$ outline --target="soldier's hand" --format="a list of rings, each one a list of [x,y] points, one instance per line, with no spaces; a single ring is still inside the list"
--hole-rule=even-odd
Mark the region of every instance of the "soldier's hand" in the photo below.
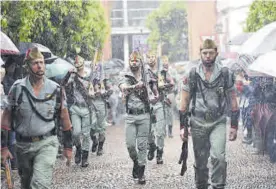
[[[191,136],[191,131],[190,127],[187,129],[184,128],[180,130],[180,137],[182,140],[183,141],[187,141],[188,140],[188,136]]]
[[[141,81],[139,81],[135,86],[136,89],[139,89],[143,87],[144,85],[145,84]]]
[[[69,166],[71,165],[72,153],[72,149],[64,149],[63,151],[63,155],[66,157],[67,161],[66,160],[66,165]]]
[[[237,137],[237,129],[233,128],[230,128],[229,139],[229,141],[235,141]]]
[[[3,148],[5,149],[1,149],[1,162],[4,164],[6,162],[8,158],[13,159],[13,157],[9,150],[7,149],[9,148]]]

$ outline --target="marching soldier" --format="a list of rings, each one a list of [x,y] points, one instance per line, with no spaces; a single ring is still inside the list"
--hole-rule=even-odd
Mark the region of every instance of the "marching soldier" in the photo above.
[[[226,115],[229,108],[231,108],[231,125],[229,137],[229,141],[236,141],[239,117],[239,109],[236,96],[236,92],[234,86],[234,76],[227,68],[222,66],[219,62],[216,62],[216,58],[218,54],[216,45],[213,40],[206,39],[200,49],[201,61],[202,62],[189,72],[189,75],[184,77],[182,85],[180,111],[180,135],[183,140],[187,140],[186,135],[188,124],[189,115],[191,112],[190,126],[193,143],[195,162],[194,166],[195,170],[195,184],[198,189],[208,189],[208,179],[209,171],[207,167],[209,155],[211,158],[212,169],[211,174],[211,184],[213,189],[220,189],[225,187],[227,164],[225,158],[226,132]],[[230,107],[226,105],[231,102]],[[191,109],[189,109],[190,103],[191,101]]]
[[[164,144],[164,140],[166,133],[166,124],[165,117],[166,111],[165,113],[164,103],[165,95],[168,91],[172,90],[173,82],[168,73],[164,71],[160,72],[159,68],[158,67],[156,55],[154,52],[150,52],[148,56],[149,60],[148,64],[149,66],[148,71],[157,83],[156,82],[158,89],[159,97],[157,102],[153,105],[153,115],[155,115],[155,123],[151,123],[151,131],[149,139],[149,145],[148,160],[150,160],[151,161],[154,157],[155,151],[157,148],[157,153],[156,158],[157,164],[163,164],[163,158],[162,160]]]
[[[141,72],[142,57],[135,51],[130,55],[129,63],[129,67],[131,71],[123,75],[122,79],[119,83],[119,87],[123,93],[126,109],[127,116],[125,120],[126,128],[126,143],[129,154],[134,163],[133,168],[132,174],[133,178],[138,179],[138,184],[144,184],[146,183],[144,175],[146,161],[147,151],[147,143],[149,134],[150,120],[150,105],[148,101],[149,98],[147,92],[146,84],[142,80],[143,76]]]
[[[51,188],[53,168],[55,163],[59,144],[56,134],[55,118],[58,117],[62,120],[64,141],[64,154],[70,164],[72,153],[72,141],[71,124],[65,99],[65,95],[58,84],[48,79],[44,76],[45,72],[45,67],[44,58],[40,51],[35,47],[27,51],[24,62],[29,73],[27,77],[16,81],[11,88],[8,97],[8,104],[2,116],[1,129],[1,158],[3,163],[10,155],[7,145],[8,132],[12,129],[16,132],[16,154],[19,159],[18,164],[18,169],[21,180],[21,188],[26,189],[32,188],[33,189]]]
[[[171,138],[173,137],[172,133],[173,121],[173,107],[172,100],[174,95],[172,90],[168,91],[167,89],[166,91],[164,91],[164,102],[165,119],[168,132],[168,136]],[[163,69],[161,72],[163,76],[167,79],[172,74],[168,74],[170,73],[169,60],[167,56],[162,56],[162,61]],[[173,88],[174,86],[174,81],[170,82],[172,83],[170,87]]]
[[[92,152],[96,152],[97,150],[97,155],[100,156],[103,154],[103,147],[105,140],[105,132],[107,124],[107,113],[108,99],[113,92],[110,84],[107,78],[104,78],[101,83],[100,79],[102,79],[102,78],[98,79],[94,78],[93,82],[95,93],[95,97],[93,97],[92,101],[94,105],[95,112],[94,116],[96,116],[96,120],[92,126],[90,133],[93,143],[92,148]],[[96,135],[96,134],[98,133],[98,139]],[[104,77],[103,73],[102,71],[102,76]]]
[[[90,130],[92,122],[91,101],[91,96],[89,93],[89,77],[85,75],[84,68],[84,59],[80,56],[76,56],[75,63],[75,67],[77,71],[73,70],[69,71],[65,78],[63,83],[66,87],[69,92],[67,96],[68,96],[68,102],[70,105],[69,111],[73,127],[73,142],[76,147],[75,162],[77,164],[81,163],[81,167],[88,167],[88,160],[90,144]],[[82,142],[80,141],[82,137]]]

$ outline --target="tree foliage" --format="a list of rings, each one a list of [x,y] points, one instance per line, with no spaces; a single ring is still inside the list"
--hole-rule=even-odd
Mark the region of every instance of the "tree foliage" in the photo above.
[[[17,45],[20,42],[35,42],[47,46],[55,54],[62,57],[74,55],[78,53],[88,59],[89,59],[93,56],[95,47],[101,48],[103,46],[104,40],[109,30],[104,15],[104,11],[99,1],[54,1],[47,0],[43,1],[9,1],[1,2],[1,23],[2,31],[6,33]]]
[[[181,1],[165,1],[161,3],[159,8],[151,13],[148,17],[146,21],[146,25],[151,31],[148,40],[149,46],[153,49],[157,49],[158,44],[162,41],[162,54],[168,54],[171,61],[175,61],[188,59],[188,46],[187,35],[188,29],[187,16],[186,11],[185,2]]]
[[[255,0],[250,7],[249,15],[248,16],[246,22],[246,26],[245,31],[248,32],[254,32],[261,28],[265,25],[270,23],[276,21],[276,1],[269,1],[259,0]]]

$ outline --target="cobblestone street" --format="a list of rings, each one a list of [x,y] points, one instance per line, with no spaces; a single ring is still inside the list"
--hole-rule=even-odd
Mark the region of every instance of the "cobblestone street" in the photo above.
[[[131,176],[132,166],[132,162],[128,156],[127,150],[125,145],[124,126],[112,126],[107,128],[107,139],[105,147],[105,154],[100,157],[90,153],[89,161],[90,165],[85,169],[72,163],[72,167],[66,167],[64,161],[59,159],[56,164],[54,175],[54,189],[117,189],[141,188],[148,189],[177,189],[181,188],[186,189],[190,189],[194,188],[193,153],[190,139],[189,147],[188,170],[182,178],[180,175],[180,166],[178,163],[180,153],[181,143],[178,133],[178,124],[175,124],[174,131],[174,139],[167,138],[165,144],[164,165],[157,165],[155,159],[147,164],[146,171],[146,176],[147,182],[145,186],[137,185]],[[227,185],[226,189],[276,189],[276,164],[271,164],[267,156],[253,156],[247,152],[246,147],[241,143],[242,133],[239,133],[239,137],[237,141],[227,143],[227,152],[228,170]],[[16,184],[16,188],[19,188],[19,182],[17,176]]]

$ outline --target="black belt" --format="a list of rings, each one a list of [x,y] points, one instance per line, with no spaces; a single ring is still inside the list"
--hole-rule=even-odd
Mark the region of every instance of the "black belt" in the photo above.
[[[139,115],[147,113],[149,113],[149,110],[147,109],[128,109],[127,112],[128,114],[135,115]]]
[[[199,117],[203,118],[206,122],[213,122],[217,120],[217,119],[223,115],[223,113],[219,112],[209,111],[205,112],[195,111],[194,115],[195,117]]]
[[[88,107],[87,103],[83,102],[84,103],[75,103],[74,105],[78,106],[79,107]]]
[[[37,142],[47,138],[51,136],[55,135],[53,131],[51,131],[45,134],[46,135],[36,136],[23,136],[17,133],[16,134],[16,141],[19,142]]]

